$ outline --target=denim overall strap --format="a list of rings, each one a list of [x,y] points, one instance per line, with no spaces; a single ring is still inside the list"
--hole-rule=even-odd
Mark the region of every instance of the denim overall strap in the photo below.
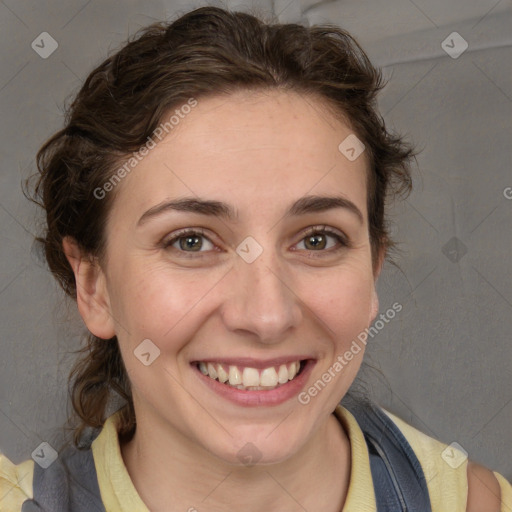
[[[60,452],[58,458],[45,470],[36,463],[34,467],[33,486],[33,500],[25,501],[22,507],[22,512],[106,512],[101,498],[93,456],[91,449],[80,450],[72,446],[68,446]]]
[[[343,406],[353,414],[363,432],[368,448],[370,456],[370,464],[378,512],[432,512],[428,489],[422,468],[413,450],[402,433],[390,418],[374,404],[353,403]]]
[[[352,413],[363,432],[370,455],[370,464],[378,512],[431,512],[431,507],[428,490],[421,466],[411,447],[399,429],[386,414],[373,404],[356,403],[343,406]],[[79,450],[72,446],[67,446],[59,455],[56,461],[45,470],[35,463],[33,482],[34,499],[23,503],[22,512],[106,512],[101,498],[94,461],[91,449]]]

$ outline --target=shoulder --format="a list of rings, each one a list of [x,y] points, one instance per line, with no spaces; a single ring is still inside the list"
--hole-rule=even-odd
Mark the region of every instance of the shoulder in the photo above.
[[[16,512],[21,511],[24,502],[33,498],[33,485],[34,461],[30,459],[17,465],[12,463],[5,455],[0,452],[0,512]]]
[[[467,512],[500,512],[502,502],[500,485],[494,473],[487,468],[477,463],[470,460],[467,466],[468,489],[467,500]]]
[[[432,503],[433,512],[447,510],[447,504],[450,510],[458,510],[470,512],[500,512],[512,507],[512,485],[502,476],[469,459],[467,454],[459,444],[455,443],[447,444],[427,435],[381,407],[381,409],[401,431],[415,453],[422,467],[424,473]]]

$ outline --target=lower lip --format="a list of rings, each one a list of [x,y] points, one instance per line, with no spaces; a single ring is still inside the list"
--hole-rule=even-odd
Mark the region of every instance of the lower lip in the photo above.
[[[194,365],[193,366],[201,380],[213,391],[222,397],[238,405],[249,407],[256,406],[269,406],[278,405],[296,396],[303,388],[315,364],[315,360],[307,360],[300,374],[287,383],[271,390],[240,390],[229,385],[224,384],[205,375]]]

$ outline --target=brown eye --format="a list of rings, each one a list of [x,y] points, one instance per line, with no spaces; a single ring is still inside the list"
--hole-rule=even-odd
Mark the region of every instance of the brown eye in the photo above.
[[[201,236],[193,235],[183,236],[178,238],[180,249],[185,250],[190,249],[194,251],[199,251],[203,244]]]
[[[187,253],[194,252],[206,252],[214,248],[214,244],[199,230],[184,230],[177,233],[171,238],[163,242],[163,248],[172,248],[178,251]],[[206,245],[206,250],[202,251],[201,249],[205,248]],[[211,247],[207,247],[209,243]]]
[[[313,227],[299,243],[304,243],[305,250],[313,252],[336,252],[336,251],[349,246],[348,240],[342,235],[332,230],[324,228],[321,229]],[[330,240],[334,240],[334,242],[330,242]]]
[[[308,235],[305,239],[305,245],[307,249],[325,249],[326,247],[328,235],[322,234],[314,234],[312,235]]]

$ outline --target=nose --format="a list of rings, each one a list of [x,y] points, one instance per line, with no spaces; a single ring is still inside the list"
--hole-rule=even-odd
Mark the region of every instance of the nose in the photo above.
[[[302,319],[302,312],[301,303],[288,272],[284,272],[269,251],[264,251],[254,262],[248,263],[239,257],[231,271],[226,298],[221,309],[224,322],[228,329],[239,334],[252,335],[258,342],[268,344],[277,343],[290,335],[290,331],[299,326]]]

